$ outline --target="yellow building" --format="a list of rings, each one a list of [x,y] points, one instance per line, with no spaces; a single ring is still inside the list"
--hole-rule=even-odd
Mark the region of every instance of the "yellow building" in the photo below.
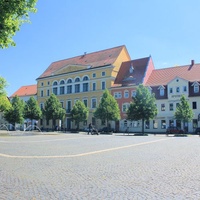
[[[66,118],[62,125],[63,128],[70,129],[75,128],[75,126],[71,121],[69,114],[76,100],[82,100],[89,109],[89,117],[87,122],[80,124],[80,128],[87,127],[90,122],[97,128],[101,128],[103,125],[101,121],[94,118],[93,113],[99,102],[105,89],[110,89],[113,84],[119,70],[121,63],[125,61],[129,61],[130,59],[129,53],[124,45],[104,50],[87,54],[86,52],[82,55],[67,59],[54,62],[37,78],[37,96],[38,102],[41,108],[43,107],[45,102],[53,92],[55,94],[62,104],[66,111]],[[40,121],[40,126],[43,126],[45,128],[52,128],[52,122],[49,122],[44,119]],[[61,126],[58,121],[55,125]]]

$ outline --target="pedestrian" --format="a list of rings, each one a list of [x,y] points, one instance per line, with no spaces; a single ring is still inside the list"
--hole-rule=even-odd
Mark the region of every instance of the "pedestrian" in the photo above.
[[[88,135],[91,131],[92,134],[92,124],[90,123],[88,127]]]

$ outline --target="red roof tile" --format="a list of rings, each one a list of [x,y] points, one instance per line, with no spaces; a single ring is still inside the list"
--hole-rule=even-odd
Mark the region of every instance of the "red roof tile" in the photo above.
[[[150,57],[144,57],[146,58],[142,58],[125,62],[122,63],[120,69],[116,78],[114,84],[120,84],[124,85],[133,84],[139,84],[143,83],[143,81],[148,64]],[[129,72],[129,70],[132,65],[134,69],[134,72],[132,73]]]
[[[39,78],[44,78],[42,77],[50,76],[51,74],[65,66],[70,65],[78,65],[91,66],[92,68],[97,67],[113,64],[119,55],[123,48],[126,48],[125,45],[121,45],[123,46],[120,46],[108,49],[82,55],[66,59],[54,62],[47,68]]]
[[[21,97],[19,96],[27,96],[36,95],[37,93],[37,86],[36,84],[34,85],[22,86],[22,87],[18,89],[15,93],[10,96],[12,97],[17,96]]]
[[[148,80],[147,81],[146,85],[151,86],[166,85],[175,78],[178,77],[185,79],[192,82],[195,81],[200,81],[200,64],[196,64],[192,65],[189,65],[173,67],[170,68],[158,69],[153,70]]]

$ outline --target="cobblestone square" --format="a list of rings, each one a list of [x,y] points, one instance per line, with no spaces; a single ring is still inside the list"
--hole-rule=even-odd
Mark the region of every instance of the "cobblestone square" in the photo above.
[[[0,135],[0,199],[5,200],[66,200],[70,199],[93,200],[99,200],[144,199],[200,199],[200,138],[197,136],[181,137],[168,137],[160,135],[151,135],[143,137],[139,136],[126,136],[121,134],[111,135],[86,135],[84,132],[79,134],[31,135]]]

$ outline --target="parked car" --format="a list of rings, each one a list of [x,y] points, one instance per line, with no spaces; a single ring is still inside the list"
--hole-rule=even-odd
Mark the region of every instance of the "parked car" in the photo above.
[[[184,130],[178,127],[174,126],[169,126],[166,131],[167,134],[183,134],[186,132]]]
[[[115,132],[114,128],[104,127],[98,131],[102,133],[111,132],[111,133]]]
[[[197,127],[195,131],[195,134],[200,135],[200,127]]]

